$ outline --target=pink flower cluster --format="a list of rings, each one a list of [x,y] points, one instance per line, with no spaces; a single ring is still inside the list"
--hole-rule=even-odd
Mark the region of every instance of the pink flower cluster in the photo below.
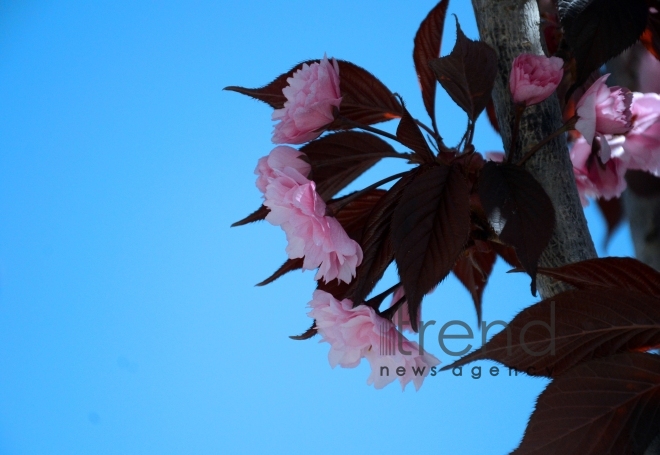
[[[626,134],[632,128],[631,119],[632,115],[631,110],[632,94],[628,89],[621,87],[608,87],[605,83],[610,74],[606,74],[593,83],[577,103],[576,108],[578,119],[574,128],[581,133],[589,145],[593,144],[594,138],[601,138],[605,135]],[[601,149],[600,156],[604,163],[609,159],[612,152],[607,140],[600,140]]]
[[[303,269],[311,270],[319,268],[315,280],[323,279],[326,283],[336,278],[347,283],[355,276],[356,269],[362,260],[362,251],[358,243],[349,238],[337,219],[325,215],[326,205],[316,191],[315,183],[307,179],[311,166],[301,159],[304,153],[287,146],[278,146],[266,157],[260,159],[255,172],[259,176],[255,185],[264,193],[265,198],[264,205],[270,209],[266,219],[272,224],[280,227],[285,231],[288,242],[286,250],[289,258],[304,258]]]
[[[588,144],[585,138],[580,137],[571,148],[570,154],[577,186],[583,206],[588,205],[587,197],[597,198],[601,197],[608,200],[621,194],[626,187],[625,179],[626,163],[621,159],[623,155],[621,146],[622,140],[617,138],[617,144],[612,144],[615,154],[605,163],[599,162],[597,155],[592,153],[592,146]]]
[[[354,308],[351,300],[347,299],[339,301],[327,292],[318,290],[313,293],[313,298],[309,305],[312,310],[307,314],[315,319],[318,332],[331,346],[328,357],[330,364],[333,368],[339,365],[345,368],[357,367],[362,358],[366,358],[371,367],[371,373],[367,381],[368,385],[373,384],[376,389],[381,389],[398,378],[403,390],[411,380],[418,391],[424,379],[440,361],[429,353],[420,353],[419,345],[406,339],[396,328],[392,322],[379,316],[372,308],[366,305],[360,305]],[[405,368],[405,374],[399,376],[396,371],[400,367]]]
[[[647,171],[655,175],[660,175],[660,95],[653,93],[631,93],[619,87],[608,88],[605,84],[606,75],[595,82],[585,94],[577,105],[580,118],[575,127],[584,135],[572,146],[571,155],[576,181],[583,205],[587,205],[587,197],[610,199],[619,196],[627,186],[624,177],[627,169]],[[593,153],[594,141],[598,141],[600,150],[598,154]]]
[[[279,144],[299,144],[313,140],[321,134],[323,127],[334,121],[334,109],[339,108],[341,101],[339,81],[339,66],[333,58],[332,63],[325,57],[319,63],[305,64],[287,80],[289,85],[283,89],[283,93],[287,100],[282,109],[275,110],[272,115],[272,119],[280,122],[275,125],[272,141]]]
[[[509,81],[510,90],[513,97],[514,103],[527,106],[539,103],[547,98],[555,91],[562,79],[563,75],[563,60],[556,57],[548,57],[530,54],[522,54],[515,58],[513,63]]]

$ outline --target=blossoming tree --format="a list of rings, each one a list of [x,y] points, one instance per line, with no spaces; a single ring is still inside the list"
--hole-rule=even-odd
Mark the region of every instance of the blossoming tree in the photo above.
[[[516,454],[566,453],[585,454],[660,453],[660,357],[649,351],[660,345],[660,273],[633,258],[597,258],[581,207],[591,199],[610,200],[623,194],[627,170],[660,175],[660,94],[607,85],[611,74],[600,74],[602,66],[641,39],[651,55],[660,55],[660,2],[656,0],[560,0],[543,3],[543,27],[535,0],[473,0],[481,41],[468,39],[458,25],[455,46],[447,56],[439,57],[448,0],[441,0],[422,22],[414,41],[413,57],[429,123],[410,113],[401,99],[369,72],[353,63],[328,57],[299,64],[262,88],[226,87],[272,105],[274,150],[258,161],[256,186],[263,195],[263,205],[235,226],[263,219],[285,231],[287,261],[263,285],[295,269],[316,270],[317,289],[309,303],[312,326],[295,340],[318,336],[330,344],[330,366],[356,367],[364,357],[372,368],[367,382],[379,389],[398,379],[403,389],[411,381],[418,390],[427,375],[482,359],[491,359],[531,375],[553,378],[540,397]],[[530,277],[531,293],[541,293],[541,301],[525,309],[483,347],[446,366],[402,332],[423,332],[422,301],[452,272],[472,294],[477,317],[481,319],[481,297],[498,256]],[[435,118],[435,95],[438,82],[468,117],[467,128],[459,144],[446,144]],[[377,161],[387,158],[406,159],[411,168],[349,194],[338,194]],[[505,152],[482,155],[473,146],[476,119],[485,110],[502,137]],[[372,292],[392,262],[396,264],[399,279],[377,296]],[[398,120],[395,135],[378,128],[378,123]],[[391,144],[401,144],[409,151],[397,152]]]

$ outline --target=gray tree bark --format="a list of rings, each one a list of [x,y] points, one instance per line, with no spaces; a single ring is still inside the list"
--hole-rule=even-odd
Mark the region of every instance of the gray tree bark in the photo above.
[[[508,86],[509,75],[513,59],[521,53],[543,54],[540,33],[540,18],[536,0],[472,0],[481,39],[494,48],[498,56],[498,74],[493,91],[493,97],[506,155],[514,153],[514,160],[521,158],[525,150],[542,140],[562,125],[562,114],[555,94],[540,104],[527,108],[521,121],[518,148],[512,147],[511,126],[515,115]],[[541,266],[552,267],[597,257],[577,191],[565,137],[561,135],[540,150],[526,163],[526,167],[544,188],[553,202],[556,212],[556,223],[554,235],[539,262]],[[565,289],[561,284],[539,277],[539,289],[542,296],[547,298]],[[644,455],[660,455],[660,436],[647,449]]]
[[[506,155],[513,153],[514,161],[522,157],[525,151],[561,127],[563,123],[561,110],[557,96],[553,95],[543,102],[526,108],[520,124],[518,146],[515,150],[511,143],[511,128],[514,118],[514,109],[509,89],[509,75],[514,58],[522,53],[543,54],[540,34],[539,13],[536,0],[472,0],[481,39],[496,50],[498,57],[498,74],[493,91],[493,98]],[[588,229],[576,186],[565,136],[561,135],[550,142],[527,161],[526,168],[539,182],[548,194],[554,205],[556,213],[556,222],[554,234],[548,246],[540,258],[539,265],[543,267],[555,267],[596,257],[596,251]],[[542,297],[547,298],[567,288],[564,284],[539,276],[538,285]]]

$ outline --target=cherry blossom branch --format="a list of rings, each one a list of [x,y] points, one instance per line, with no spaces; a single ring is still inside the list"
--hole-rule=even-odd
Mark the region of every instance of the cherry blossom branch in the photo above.
[[[339,116],[338,119],[343,123],[349,126],[371,132],[375,134],[383,136],[398,142],[400,142],[398,138],[394,135],[385,131],[372,127],[368,125],[361,124],[343,116]]]
[[[438,144],[441,147],[445,146],[444,145],[443,140],[439,133],[437,131],[437,127],[435,124],[435,120],[433,121],[434,123],[434,129],[432,129],[419,120],[415,119],[416,124],[426,131]]]
[[[413,154],[404,152],[384,153],[379,152],[377,153],[370,153],[325,160],[314,161],[314,167],[319,167],[339,164],[345,162],[354,162],[360,160],[371,158],[396,158],[408,160],[412,158]]]
[[[577,121],[579,116],[575,115],[567,121],[564,125],[552,133],[534,146],[518,161],[517,165],[520,166],[524,165],[536,152],[555,138],[560,135],[570,130],[574,129],[576,121]]]
[[[541,141],[562,125],[562,114],[557,97],[552,96],[538,104],[527,107],[521,118],[518,138],[521,148],[515,150],[512,143],[512,121],[515,115],[509,85],[509,77],[514,59],[521,54],[543,55],[539,25],[540,17],[536,0],[472,0],[481,39],[496,51],[498,58],[498,72],[492,94],[506,154],[512,154],[514,162],[521,158],[522,150]],[[556,220],[553,236],[538,262],[541,267],[554,267],[596,257],[596,252],[589,232],[573,174],[573,166],[570,159],[566,139],[560,135],[548,142],[548,153],[536,154],[527,161],[525,167],[542,186],[552,201],[556,211]],[[538,287],[542,297],[547,298],[564,290],[568,287],[544,277],[538,277]]]
[[[383,179],[361,190],[355,192],[336,202],[332,207],[329,204],[326,208],[326,216],[335,216],[339,212],[347,205],[354,200],[358,198],[364,194],[384,184],[402,177],[409,173],[411,171],[405,171],[391,176]]]
[[[474,136],[476,122],[469,120],[468,122],[468,126],[467,137],[464,149],[464,151],[470,149]]]
[[[466,128],[466,130],[464,134],[459,142],[457,146],[457,149],[461,150],[460,149],[464,142],[467,144],[467,139],[469,134],[470,126],[471,123],[469,118],[468,117],[468,122]]]

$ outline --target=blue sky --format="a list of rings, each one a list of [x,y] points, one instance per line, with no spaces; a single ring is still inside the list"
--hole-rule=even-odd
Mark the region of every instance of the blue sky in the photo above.
[[[364,66],[404,98],[411,113],[424,115],[411,57],[414,32],[435,1],[319,1],[236,2],[122,2],[0,2],[0,454],[288,453],[399,453],[411,449],[447,453],[507,453],[518,444],[535,398],[547,382],[541,379],[487,375],[491,363],[483,362],[481,379],[445,373],[428,379],[419,392],[393,384],[379,391],[365,385],[369,366],[331,370],[327,360],[328,344],[288,339],[310,325],[305,309],[314,287],[312,272],[293,273],[264,288],[253,287],[284,262],[285,237],[280,230],[265,223],[230,229],[229,225],[260,205],[253,172],[257,159],[272,150],[270,108],[256,101],[221,89],[227,85],[261,86],[297,62],[327,54]],[[533,301],[525,276],[505,274],[507,267],[499,262],[484,298],[484,321],[507,320]],[[424,303],[424,320],[477,322],[468,293],[450,276]],[[443,92],[438,97],[439,128],[449,144],[457,142],[465,127],[466,118]],[[475,143],[479,151],[501,150],[500,141],[483,117],[478,123]],[[358,180],[354,189],[401,170],[401,163],[383,162]],[[469,2],[452,2],[466,35],[478,36]],[[620,230],[610,245],[609,255],[630,255],[632,250],[627,229]],[[602,219],[592,205],[586,213],[597,246],[605,235]],[[453,21],[447,21],[442,53],[450,51],[455,36]],[[434,345],[430,348],[445,364],[453,360]],[[389,270],[383,286],[394,284],[395,271]]]

